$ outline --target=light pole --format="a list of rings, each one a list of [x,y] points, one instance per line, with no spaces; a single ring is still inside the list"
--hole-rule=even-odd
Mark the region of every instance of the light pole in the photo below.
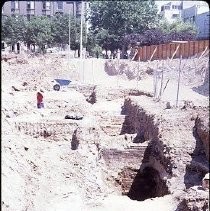
[[[70,49],[71,51],[70,44],[70,29],[71,25],[70,20],[70,9],[69,11],[69,65],[70,67]],[[70,69],[71,68],[69,68],[69,69]]]
[[[80,62],[81,70],[83,70],[83,83],[84,81],[84,69],[82,63],[83,55],[82,50],[83,52],[82,41],[82,36],[83,32],[82,28],[83,22],[83,2],[81,2],[81,16],[80,31]]]
[[[81,17],[80,30],[80,57],[82,60],[82,41],[83,27],[82,28],[83,22],[83,2],[81,2]]]

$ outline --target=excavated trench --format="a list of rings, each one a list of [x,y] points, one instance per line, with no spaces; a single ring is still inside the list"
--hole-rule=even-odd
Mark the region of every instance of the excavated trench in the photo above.
[[[100,141],[97,145],[98,151],[101,151],[99,158],[105,161],[105,167],[109,173],[104,177],[109,178],[112,174],[117,174],[117,177],[111,179],[112,181],[112,185],[117,187],[117,188],[122,195],[127,195],[130,199],[135,200],[142,201],[146,199],[163,196],[169,193],[166,183],[162,175],[166,175],[167,170],[165,167],[165,162],[168,167],[168,161],[166,161],[161,151],[163,148],[159,141],[158,135],[159,133],[158,124],[155,120],[154,115],[147,114],[147,112],[141,108],[131,105],[129,101],[125,101],[122,111],[120,116],[107,116],[108,120],[106,118],[98,123],[102,131],[113,141],[117,137],[125,137],[129,134],[131,138],[123,140],[127,142],[127,147],[119,149],[111,148],[108,146],[104,148],[100,146]],[[71,136],[71,149],[76,151],[79,147],[79,144],[83,144],[81,138],[83,135],[78,138],[77,134],[78,122],[81,121],[63,120],[58,124],[53,124],[53,121],[36,124],[33,128],[33,124],[21,123],[15,127],[31,136],[37,135],[45,138],[59,140],[61,136]],[[150,161],[151,157],[156,160],[155,165],[151,164]],[[46,131],[47,131],[48,136],[44,136]],[[94,133],[90,129],[88,133]],[[107,125],[103,124],[107,121]],[[113,125],[109,125],[111,121]],[[100,135],[98,139],[102,139]]]
[[[115,183],[119,188],[122,195],[127,195],[130,199],[135,200],[142,201],[146,199],[163,196],[169,194],[169,191],[164,176],[169,176],[170,178],[172,165],[169,160],[164,155],[163,150],[167,150],[167,147],[162,145],[159,139],[160,132],[159,131],[158,122],[153,115],[144,110],[144,109],[132,104],[129,100],[125,100],[121,114],[125,116],[124,122],[122,123],[120,135],[130,136],[132,138],[127,140],[130,145],[122,150],[116,149],[103,149],[102,154],[106,164],[107,169],[109,169],[111,176],[114,172],[118,172],[118,175],[115,179]]]
[[[94,153],[97,157],[93,166],[95,166],[91,174],[93,176],[95,171],[101,172],[101,178],[104,184],[109,187],[107,194],[115,192],[121,195],[126,195],[132,200],[143,201],[152,198],[161,197],[170,194],[172,189],[177,188],[171,185],[170,180],[172,177],[177,181],[173,183],[179,185],[184,182],[187,189],[196,185],[200,185],[202,178],[207,171],[202,165],[200,170],[196,173],[199,161],[202,148],[197,144],[201,142],[196,139],[196,148],[192,155],[194,159],[187,165],[179,166],[179,169],[183,169],[183,172],[180,172],[180,181],[178,174],[174,177],[174,169],[177,168],[168,152],[170,152],[172,148],[166,145],[167,142],[163,142],[163,129],[160,124],[159,116],[154,114],[153,108],[148,109],[143,106],[136,105],[131,98],[126,98],[122,107],[121,114],[117,114],[100,115],[100,118],[97,117],[96,128],[83,128],[78,125],[84,120],[60,120],[59,124],[52,121],[31,124],[22,122],[16,126],[16,128],[31,136],[40,137],[57,141],[61,141],[61,137],[67,137],[66,141],[70,142],[71,150],[79,153],[80,147],[86,145],[94,151],[87,153]],[[171,129],[170,117],[167,126]],[[94,139],[90,139],[98,135],[93,141],[86,141]],[[164,132],[164,137],[170,138]],[[173,156],[179,158],[180,154]],[[78,160],[78,165],[83,165]],[[112,143],[115,143],[115,147],[113,147]],[[88,170],[88,164],[85,163]],[[190,169],[184,169],[185,166]],[[86,187],[86,181],[83,182]],[[206,200],[204,197],[202,203]],[[48,134],[46,137],[45,130]],[[193,137],[189,137],[189,141]],[[168,132],[170,136],[170,129]]]
[[[94,161],[99,168],[103,167],[101,178],[108,186],[114,188],[111,192],[115,191],[120,194],[127,195],[130,199],[135,200],[142,201],[150,198],[161,197],[170,193],[167,180],[172,177],[172,170],[173,164],[170,156],[166,156],[168,151],[170,151],[169,147],[163,143],[159,118],[151,108],[149,110],[143,106],[135,104],[131,99],[136,97],[130,97],[125,99],[124,103],[119,114],[112,113],[102,114],[99,112],[93,114],[97,116],[96,128],[92,126],[82,126],[83,119],[79,120],[65,119],[53,120],[53,116],[49,122],[49,120],[38,122],[24,122],[21,118],[21,121],[15,124],[16,129],[32,137],[45,139],[51,141],[68,141],[72,151],[79,151],[81,147],[85,146],[93,151],[87,153],[94,153],[98,158]],[[144,96],[144,100],[149,97]]]
[[[89,187],[89,191],[90,197],[94,198],[100,184],[96,183],[95,176],[96,168],[99,168],[99,173],[102,169],[102,175],[101,177],[111,190],[107,191],[110,193],[116,192],[123,195],[127,195],[132,200],[143,201],[147,199],[164,196],[171,193],[168,186],[167,179],[172,177],[172,161],[166,155],[169,150],[167,146],[165,146],[161,140],[161,133],[158,122],[154,114],[150,113],[145,109],[134,104],[130,100],[125,100],[121,113],[118,117],[106,115],[103,122],[99,117],[98,128],[79,128],[86,131],[80,135],[77,129],[81,120],[77,121],[71,120],[52,120],[30,122],[27,120],[20,120],[15,123],[15,127],[17,130],[35,138],[39,138],[58,142],[62,140],[69,142],[71,154],[70,158],[67,164],[67,169],[75,170],[78,173],[81,169],[81,178],[85,181],[80,184],[82,188]],[[129,95],[137,96],[146,95],[148,98],[152,96],[147,93],[142,93],[137,90],[116,90],[110,89],[105,95],[103,87],[96,87],[101,99],[105,99],[109,101],[116,99],[116,96],[122,98]],[[95,157],[91,157],[90,161],[86,161],[91,152],[81,154],[79,152],[81,145],[85,144],[95,146],[94,152],[98,157],[95,162]],[[87,102],[92,104],[97,102],[94,95],[90,96],[90,90],[96,88],[92,87],[82,88],[78,86],[77,89],[87,97]],[[190,171],[187,171],[184,179],[192,181],[194,177],[194,172],[197,171],[197,165],[193,164],[198,161],[194,159],[190,166]],[[114,142],[119,139],[119,147],[105,146],[102,143],[108,139]],[[97,141],[85,142],[88,136],[94,133],[93,130],[98,134]],[[193,186],[198,183],[187,183],[186,188]],[[195,150],[193,155],[197,159],[199,153]],[[77,162],[73,164],[72,156],[75,155]],[[85,180],[92,180],[92,186]],[[201,182],[203,172],[199,179]],[[69,168],[71,161],[73,165]],[[106,135],[105,139],[101,134]],[[25,150],[29,150],[26,146]],[[92,165],[92,169],[88,167]],[[120,143],[121,139],[123,143]],[[185,210],[184,208],[179,210]]]
[[[127,195],[130,199],[135,200],[141,201],[146,199],[158,197],[168,194],[168,189],[165,182],[161,179],[158,171],[151,167],[145,167],[141,173],[139,170],[134,179],[130,189]]]
[[[149,167],[145,167],[142,171],[128,167],[124,168],[124,170],[120,173],[121,181],[122,193],[123,195],[127,195],[130,199],[134,200],[141,201],[151,198],[160,197],[169,194],[168,188],[165,181],[161,178],[159,173],[156,169],[151,166]]]

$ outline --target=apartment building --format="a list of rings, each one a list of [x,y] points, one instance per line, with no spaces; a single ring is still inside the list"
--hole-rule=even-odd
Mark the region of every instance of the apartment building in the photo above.
[[[157,6],[159,6],[159,14],[161,14],[170,22],[172,22],[178,19],[182,19],[185,22],[189,22],[193,23],[196,27],[198,31],[197,38],[202,39],[209,39],[209,28],[210,30],[209,23],[209,7],[207,2],[203,1],[172,1],[164,3],[159,1],[156,1]]]
[[[181,1],[175,1],[173,2],[169,2],[161,6],[159,14],[163,15],[163,17],[165,17],[169,22],[173,22],[175,20],[179,18],[181,18],[181,12],[183,8],[183,2]]]
[[[198,33],[197,37],[200,38],[205,38],[209,39],[209,35],[210,35],[209,31],[210,27],[209,16],[210,16],[208,4],[205,2],[207,4],[197,4],[183,10],[181,16],[184,22],[189,22],[195,24],[196,28],[197,26]]]
[[[22,15],[26,16],[29,21],[32,16],[47,16],[49,17],[59,13],[60,14],[69,14],[69,13],[75,17],[80,17],[81,15],[81,1],[48,1],[42,0],[44,1],[9,1],[5,2],[2,8],[2,15],[6,15],[10,16],[17,15]],[[86,3],[84,3],[85,7],[86,9]]]

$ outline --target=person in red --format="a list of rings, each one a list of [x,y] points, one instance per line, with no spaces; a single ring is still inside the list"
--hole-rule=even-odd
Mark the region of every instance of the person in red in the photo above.
[[[44,108],[43,97],[43,93],[42,95],[43,91],[41,88],[39,92],[37,92],[37,108]]]

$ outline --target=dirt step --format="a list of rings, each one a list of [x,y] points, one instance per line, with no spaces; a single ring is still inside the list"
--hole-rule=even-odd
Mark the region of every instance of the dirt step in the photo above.
[[[122,130],[122,126],[120,125],[110,125],[112,126],[108,125],[105,125],[103,126],[104,125],[100,126],[101,128],[107,135],[114,136],[120,135]]]

